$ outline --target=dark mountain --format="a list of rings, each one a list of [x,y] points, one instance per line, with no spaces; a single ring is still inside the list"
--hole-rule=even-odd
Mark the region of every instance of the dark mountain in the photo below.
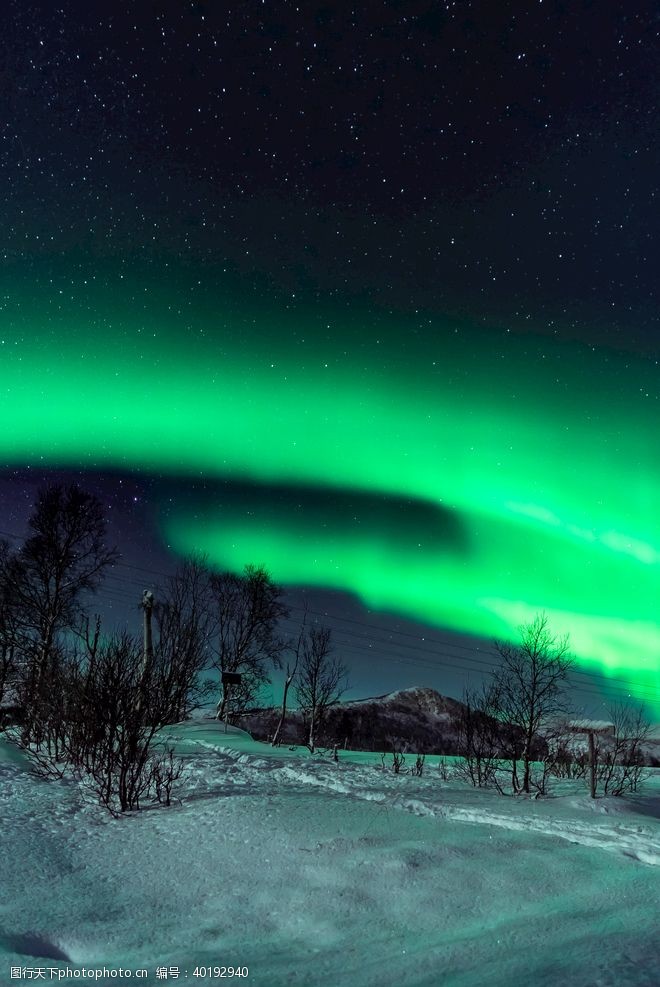
[[[317,733],[317,747],[331,747],[336,743],[339,748],[387,752],[397,751],[430,754],[458,754],[457,723],[465,706],[459,701],[445,696],[430,688],[415,687],[380,696],[342,702],[329,710],[325,722]],[[236,724],[249,732],[255,739],[268,741],[274,733],[280,716],[280,708],[264,708],[241,715]],[[307,738],[301,714],[292,708],[288,713],[282,740],[285,744],[304,744]],[[648,765],[660,764],[660,727],[656,727],[643,746],[644,763]],[[578,753],[582,750],[580,735],[571,734],[570,746]],[[546,747],[543,730],[536,755],[541,757]],[[548,742],[552,743],[552,735],[557,724],[548,724]],[[607,737],[599,741],[604,752],[611,745]],[[582,738],[582,746],[586,749],[586,739]]]
[[[419,753],[451,753],[455,751],[456,731],[453,722],[463,707],[459,701],[444,696],[432,689],[416,687],[380,696],[340,703],[329,710],[319,735],[320,746],[331,746],[336,743],[339,747],[356,750],[390,751],[394,748]],[[279,717],[279,708],[270,708],[253,711],[240,717],[237,724],[252,734],[255,739],[268,740],[274,733]],[[287,712],[287,720],[283,738],[284,743],[305,743],[305,733],[301,715],[296,709]]]

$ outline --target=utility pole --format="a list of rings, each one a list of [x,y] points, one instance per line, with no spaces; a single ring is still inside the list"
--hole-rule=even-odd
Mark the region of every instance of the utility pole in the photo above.
[[[154,603],[154,593],[145,589],[140,606],[143,610],[143,656],[140,677],[138,699],[136,709],[140,710],[144,696],[144,691],[145,685],[153,660],[152,621],[152,614]]]
[[[611,723],[603,721],[587,720],[574,720],[569,722],[568,727],[570,731],[588,736],[588,742],[590,769],[590,795],[592,799],[596,799],[597,789],[597,753],[595,739],[595,734],[607,735],[614,736],[615,725]]]
[[[597,779],[597,769],[596,754],[594,734],[594,730],[588,730],[588,736],[590,763],[590,794],[592,799],[596,799]]]
[[[142,672],[143,678],[151,665],[153,658],[152,627],[152,614],[154,602],[154,595],[150,590],[144,590],[141,604],[144,614],[144,648]]]

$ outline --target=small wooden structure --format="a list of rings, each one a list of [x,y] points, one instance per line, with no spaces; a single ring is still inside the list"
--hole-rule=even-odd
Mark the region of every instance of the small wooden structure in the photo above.
[[[604,721],[582,719],[569,721],[568,728],[571,732],[579,733],[588,735],[590,766],[590,792],[592,800],[596,798],[596,787],[597,765],[595,742],[595,734],[608,735],[614,735],[615,729],[614,724]]]

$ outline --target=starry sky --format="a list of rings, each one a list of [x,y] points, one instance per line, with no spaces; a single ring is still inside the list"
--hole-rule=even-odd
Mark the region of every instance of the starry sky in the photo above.
[[[571,681],[576,707],[592,712],[625,695],[660,709],[660,501],[657,205],[660,200],[657,119],[660,20],[654,3],[534,2],[241,3],[6,3],[3,31],[0,185],[2,206],[0,321],[0,529],[20,539],[35,491],[45,479],[75,479],[102,497],[123,558],[104,590],[103,605],[118,622],[134,612],[143,584],[170,571],[178,558],[199,549],[223,569],[262,562],[288,590],[294,627],[304,600],[335,629],[357,695],[426,683],[455,696],[492,668],[491,638],[507,638],[542,608],[558,633],[569,632],[579,665]]]

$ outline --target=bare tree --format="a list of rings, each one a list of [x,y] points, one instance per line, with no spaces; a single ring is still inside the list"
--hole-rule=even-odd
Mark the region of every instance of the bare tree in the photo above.
[[[283,696],[280,717],[271,742],[272,747],[279,746],[286,717],[288,692],[295,678],[300,661],[302,651],[305,638],[305,631],[307,616],[307,609],[306,605],[300,630],[296,644],[289,644],[289,651],[292,656],[291,661],[287,661],[286,666],[283,690]]]
[[[234,707],[243,706],[252,701],[262,686],[269,682],[269,665],[279,667],[284,644],[277,634],[278,622],[290,614],[282,599],[282,589],[274,583],[263,567],[247,565],[242,574],[225,572],[213,574],[210,580],[210,589],[214,605],[215,634],[214,639],[215,654],[212,663],[221,673],[230,672],[243,675],[242,688],[231,693],[224,686],[217,707],[217,719],[225,719],[230,698]]]
[[[57,484],[40,489],[29,523],[30,534],[19,551],[4,559],[5,578],[10,581],[15,631],[20,641],[20,663],[22,674],[22,699],[26,706],[26,731],[38,738],[41,711],[48,698],[48,683],[57,677],[57,663],[61,650],[58,639],[62,633],[73,628],[85,606],[85,596],[96,591],[106,570],[118,557],[118,552],[106,544],[107,530],[102,505],[96,497],[73,484],[67,487]]]
[[[550,631],[547,616],[541,612],[529,623],[520,627],[520,644],[496,642],[495,646],[501,661],[493,676],[496,699],[495,714],[509,733],[509,756],[512,761],[512,788],[529,794],[531,788],[531,768],[535,745],[539,745],[540,729],[545,721],[566,711],[564,688],[568,674],[574,663],[569,648],[568,636],[559,637]],[[523,780],[519,785],[516,768],[518,758],[523,762]]]
[[[210,643],[213,627],[212,611],[213,603],[209,583],[209,575],[204,558],[192,557],[183,562],[157,593],[154,608],[157,631],[153,654],[154,674],[159,680],[159,687],[171,703],[169,722],[181,721],[208,696],[212,684],[201,680],[202,671],[209,666],[212,658]]]
[[[310,628],[304,636],[296,690],[297,701],[308,727],[307,736],[307,745],[312,753],[316,750],[317,732],[324,720],[326,712],[329,708],[338,702],[347,687],[347,669],[343,662],[332,655],[331,630],[323,626],[316,628]]]

